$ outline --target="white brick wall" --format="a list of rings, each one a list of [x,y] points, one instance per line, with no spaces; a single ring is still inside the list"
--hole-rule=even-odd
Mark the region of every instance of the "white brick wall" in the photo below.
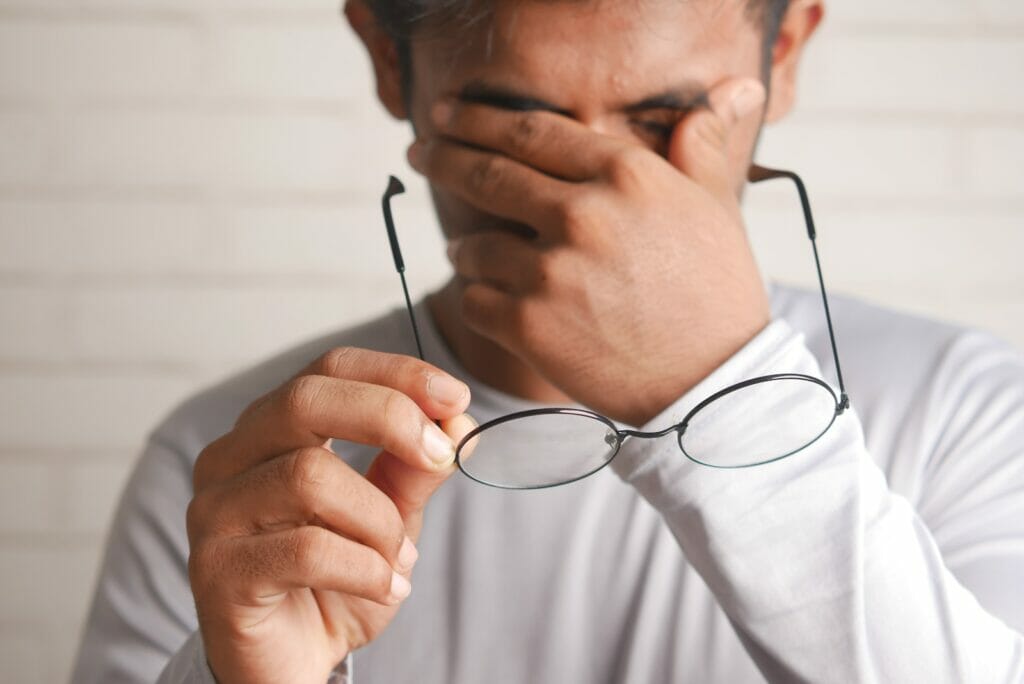
[[[375,104],[365,56],[340,20],[335,0],[0,0],[0,587],[0,660],[4,681],[35,682],[64,680],[90,592],[103,533],[129,466],[146,431],[178,400],[207,381],[312,334],[348,323],[399,301],[375,202],[386,173],[396,170],[411,183],[412,194],[397,205],[414,290],[422,293],[446,273],[424,190],[402,161],[408,134]],[[827,276],[833,288],[988,329],[1024,346],[1023,191],[1019,160],[1024,158],[1024,2],[1010,0],[834,0],[830,20],[807,56],[802,104],[793,119],[767,133],[760,160],[800,170],[813,194]],[[806,284],[812,276],[797,208],[787,187],[751,189],[747,211],[754,242],[769,274]]]

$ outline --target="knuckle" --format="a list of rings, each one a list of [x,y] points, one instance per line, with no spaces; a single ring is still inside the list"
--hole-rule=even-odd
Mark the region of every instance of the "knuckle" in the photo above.
[[[308,448],[292,452],[285,460],[283,466],[285,482],[297,499],[307,507],[309,513],[315,513],[318,508],[320,494],[328,480],[329,464],[326,459],[326,455],[322,450],[314,448]]]
[[[233,433],[228,433],[213,441],[201,450],[193,466],[193,491],[197,492],[203,490],[217,479],[224,457],[223,451],[233,437]]]
[[[536,113],[526,113],[518,117],[516,122],[509,130],[509,147],[514,154],[526,154],[534,149],[540,136],[541,128],[541,121]]]
[[[186,528],[188,536],[190,540],[197,540],[202,536],[202,532],[207,528],[207,524],[210,514],[210,505],[208,501],[209,497],[201,493],[193,497],[189,503],[186,510]]]
[[[216,560],[216,549],[215,545],[199,543],[192,547],[188,558],[188,570],[190,581],[194,589],[210,586],[215,574],[215,570],[218,564]]]
[[[396,391],[389,391],[384,394],[381,410],[384,424],[389,427],[409,423],[418,423],[417,408],[413,401],[403,393]]]
[[[500,186],[504,177],[504,164],[501,158],[496,156],[489,156],[473,165],[469,181],[472,188],[475,192],[486,195],[495,192]]]
[[[559,215],[558,217],[566,236],[570,242],[575,242],[582,236],[586,235],[594,224],[594,213],[593,202],[585,195],[581,194],[575,196],[560,204],[558,209]]]
[[[631,187],[642,182],[645,175],[649,159],[647,151],[639,147],[627,146],[612,157],[609,162],[608,173],[611,182],[618,187]]]
[[[416,358],[405,356],[399,356],[392,362],[394,365],[394,371],[397,377],[409,382],[414,385],[418,384],[424,388],[431,374],[430,370],[425,363]]]
[[[239,415],[235,423],[235,428],[253,419],[261,410],[265,410],[267,406],[271,403],[276,394],[276,390],[272,390],[262,395],[250,403]]]
[[[331,377],[342,377],[348,367],[353,361],[353,357],[357,355],[358,350],[350,347],[335,347],[323,354],[317,361],[314,366],[316,374]]]
[[[295,423],[302,423],[304,419],[311,415],[313,407],[316,403],[322,388],[322,383],[318,376],[304,375],[290,381],[283,390],[281,401],[283,412]]]
[[[420,411],[414,402],[406,395],[397,391],[390,391],[385,394],[380,412],[382,419],[380,423],[380,434],[377,441],[383,448],[393,453],[399,453],[413,449],[418,442],[421,426]]]
[[[293,545],[291,562],[300,575],[304,577],[313,577],[319,575],[323,567],[331,562],[328,556],[330,546],[327,538],[330,533],[320,527],[310,526],[299,529],[296,533]]]
[[[212,444],[204,448],[198,456],[193,466],[193,491],[200,491],[212,477],[212,472],[211,462],[213,458],[211,455]]]

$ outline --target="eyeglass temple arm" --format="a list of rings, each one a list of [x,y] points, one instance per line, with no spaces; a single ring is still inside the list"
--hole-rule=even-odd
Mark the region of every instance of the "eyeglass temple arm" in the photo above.
[[[419,332],[404,273],[405,267],[401,253],[396,230],[394,224],[390,203],[392,197],[405,192],[405,187],[399,179],[393,176],[389,176],[389,183],[382,197],[382,208],[390,246],[396,269],[400,277],[407,309],[412,327],[419,358],[425,360]]]
[[[812,248],[819,285],[826,318],[827,325],[840,391],[840,397],[838,409],[840,413],[848,408],[850,404],[846,391],[840,364],[828,299],[816,242],[816,230],[807,191],[802,179],[795,173],[790,171],[771,169],[754,164],[750,167],[748,178],[750,182],[755,183],[773,179],[784,178],[793,181],[797,188],[800,198],[808,235]]]
[[[788,178],[794,182],[799,193],[809,238],[811,242],[835,366],[841,394],[839,409],[844,410],[849,407],[849,399],[846,391],[839,360],[830,310],[816,243],[816,232],[808,196],[803,182],[798,175],[792,172],[751,165],[748,178],[753,183],[780,178]],[[420,359],[425,361],[417,323],[404,274],[405,268],[393,219],[390,203],[392,197],[405,192],[405,187],[397,177],[390,176],[388,185],[382,197],[382,207],[391,250],[396,269],[400,277],[407,309]]]

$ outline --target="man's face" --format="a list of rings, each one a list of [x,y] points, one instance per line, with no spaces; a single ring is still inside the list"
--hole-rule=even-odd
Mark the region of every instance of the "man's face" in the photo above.
[[[707,91],[724,79],[738,76],[759,77],[762,70],[762,30],[745,15],[745,0],[497,0],[490,20],[469,32],[425,29],[412,44],[413,82],[409,115],[420,136],[433,132],[429,110],[438,99],[447,96],[512,109],[552,109],[581,122],[596,132],[622,138],[664,154],[673,127],[693,107],[701,105]],[[489,228],[508,227],[507,221],[480,212],[448,192],[432,189],[442,226],[449,238]],[[737,193],[741,190],[760,128],[753,121],[730,138],[730,165]]]

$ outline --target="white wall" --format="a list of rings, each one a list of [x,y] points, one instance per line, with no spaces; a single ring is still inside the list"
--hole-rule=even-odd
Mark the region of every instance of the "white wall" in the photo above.
[[[444,262],[422,187],[402,162],[407,135],[373,104],[367,65],[331,0],[0,0],[0,588],[0,678],[17,683],[65,679],[89,595],[103,536],[119,489],[148,428],[187,392],[279,348],[401,301],[381,230],[377,200],[388,172],[398,171],[415,190],[397,203],[411,282],[419,293],[445,275]],[[1024,318],[1021,314],[1024,189],[1020,168],[1024,151],[1024,3],[1015,0],[834,0],[827,26],[807,57],[805,97],[793,120],[767,134],[760,160],[801,171],[809,185],[819,220],[825,272],[833,288],[998,332],[1024,347]],[[811,263],[790,189],[753,189],[748,210],[751,233],[769,274],[809,283]]]

